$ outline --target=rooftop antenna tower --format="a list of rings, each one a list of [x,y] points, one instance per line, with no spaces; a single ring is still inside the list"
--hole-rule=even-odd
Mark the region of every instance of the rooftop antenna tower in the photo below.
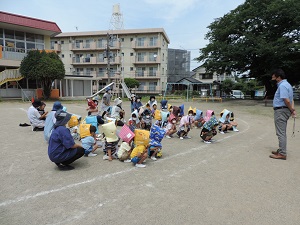
[[[120,4],[116,4],[114,5],[113,6],[113,11],[110,22],[110,30],[120,30],[124,29],[123,18],[123,16],[120,10]]]

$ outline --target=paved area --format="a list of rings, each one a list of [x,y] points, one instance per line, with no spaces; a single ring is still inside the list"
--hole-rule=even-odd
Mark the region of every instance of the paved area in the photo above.
[[[186,109],[191,105],[202,110],[212,109],[218,113],[225,108],[235,112],[240,132],[231,132],[224,135],[219,134],[214,138],[218,141],[212,144],[204,144],[199,137],[200,129],[193,129],[190,134],[191,140],[163,139],[163,158],[155,162],[148,159],[145,168],[135,168],[129,163],[123,163],[116,160],[110,162],[102,160],[102,150],[98,150],[99,155],[95,157],[84,157],[72,164],[77,169],[70,171],[59,171],[47,157],[47,147],[41,132],[32,132],[30,127],[18,127],[19,123],[28,122],[26,111],[30,104],[19,102],[0,102],[0,115],[2,119],[0,134],[1,145],[0,224],[6,225],[21,224],[134,224],[259,224],[267,225],[300,224],[300,132],[300,118],[296,119],[295,137],[292,138],[293,119],[288,120],[288,159],[285,161],[270,159],[269,155],[272,150],[276,150],[278,144],[273,122],[273,111],[271,107],[265,107],[262,101],[229,101],[221,103],[185,103]],[[63,102],[70,112],[86,116],[85,102]],[[46,109],[52,109],[52,102],[48,102]],[[129,113],[129,102],[123,105]],[[300,106],[295,108],[300,112]],[[178,101],[173,105],[180,105]]]

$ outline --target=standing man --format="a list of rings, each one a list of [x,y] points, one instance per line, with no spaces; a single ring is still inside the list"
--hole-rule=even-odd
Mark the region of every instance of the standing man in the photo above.
[[[104,118],[105,114],[109,111],[110,107],[110,103],[112,95],[111,92],[111,88],[109,87],[106,88],[106,93],[103,95],[101,104],[102,118]]]
[[[286,130],[287,126],[287,122],[290,116],[296,117],[296,112],[293,105],[293,90],[291,86],[287,81],[284,71],[282,69],[278,69],[273,72],[272,76],[272,80],[277,82],[277,90],[274,96],[273,104],[274,112],[274,120],[276,132],[279,142],[279,149],[276,151],[272,151],[272,156],[271,154],[269,158],[286,160],[287,154],[286,149],[287,143]]]

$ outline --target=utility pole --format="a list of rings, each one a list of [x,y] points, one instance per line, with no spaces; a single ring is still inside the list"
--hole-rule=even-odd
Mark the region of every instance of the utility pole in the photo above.
[[[108,32],[107,35],[107,43],[106,50],[107,64],[107,68],[108,84],[112,83],[111,82],[110,75],[110,36]]]

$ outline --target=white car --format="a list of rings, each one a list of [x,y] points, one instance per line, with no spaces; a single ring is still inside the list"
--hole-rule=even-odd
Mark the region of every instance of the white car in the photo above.
[[[244,99],[245,97],[243,96],[245,96],[243,92],[240,90],[232,90],[231,98],[238,99]]]

